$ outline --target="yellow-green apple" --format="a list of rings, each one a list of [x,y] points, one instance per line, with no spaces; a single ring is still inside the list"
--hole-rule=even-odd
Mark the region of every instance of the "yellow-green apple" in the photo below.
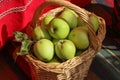
[[[61,39],[54,39],[53,37],[52,41],[55,46],[56,42],[57,42]]]
[[[67,21],[66,23],[63,19],[59,18],[54,18],[51,22],[48,28],[48,31],[51,36],[56,39],[63,39],[67,37],[69,33],[70,29],[69,24],[68,26]]]
[[[77,13],[74,11],[68,8],[65,8],[66,12],[67,10],[72,12],[76,17],[79,17]]]
[[[70,33],[68,37],[69,40],[73,41],[73,42],[77,48],[78,49],[83,49],[83,50],[87,48],[88,48],[89,44],[88,30],[88,28],[86,27],[77,27],[73,29]]]
[[[93,26],[93,28],[95,31],[95,33],[98,29],[100,24],[99,21],[98,17],[94,14],[90,14],[92,15],[89,15],[90,20]]]
[[[37,26],[33,29],[32,34],[33,40],[37,41],[38,40],[45,38],[46,39],[51,39],[51,37],[48,32],[46,28],[45,30],[45,28],[40,26]]]
[[[77,18],[77,27],[79,26],[83,26],[86,25],[85,21],[74,11],[68,8],[65,8],[66,12],[67,10],[72,12]]]
[[[58,59],[58,57],[54,56],[52,60],[48,62],[48,64],[57,65],[61,63]]]
[[[74,11],[68,8],[65,8],[66,11],[70,11],[71,12],[76,16],[77,20],[77,26],[82,26],[86,25],[85,21]]]
[[[55,16],[51,15],[47,15],[43,20],[41,24],[42,24],[42,25],[47,27],[50,22],[54,17],[55,19]]]
[[[46,39],[40,39],[40,40],[36,42],[33,46],[33,50],[36,57],[42,61],[48,62],[51,61],[54,55],[54,46],[52,42],[50,40]]]
[[[74,57],[76,52],[76,48],[73,42],[69,40],[65,39],[63,40],[59,40],[59,41],[55,43],[55,52],[58,57],[63,61],[70,59]]]
[[[70,28],[72,28],[72,29],[76,27],[77,27],[77,18],[75,14],[69,10],[66,10],[66,9],[62,12],[60,12],[62,13],[58,16],[63,19],[69,24]]]
[[[78,17],[78,22],[77,26],[83,26],[88,24],[86,23],[85,22],[81,17],[80,17]]]

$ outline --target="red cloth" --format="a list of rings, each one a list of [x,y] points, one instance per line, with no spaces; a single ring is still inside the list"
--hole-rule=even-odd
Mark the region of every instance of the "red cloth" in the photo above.
[[[13,32],[17,30],[21,30],[26,26],[28,22],[30,22],[33,15],[34,11],[37,7],[39,5],[44,1],[42,0],[4,0],[0,2],[0,48],[3,46],[9,37],[13,36]],[[4,12],[7,12],[3,15],[5,16],[2,16]],[[18,9],[20,10],[17,10]]]
[[[5,42],[10,38],[8,37],[12,37],[13,36],[13,32],[16,31],[20,31],[25,28],[27,24],[31,21],[33,14],[35,10],[44,0],[0,0],[0,50],[5,44]],[[91,0],[81,0],[77,0],[80,2],[76,5],[82,6],[82,7],[88,4],[88,1],[89,1],[89,4]],[[72,2],[76,4],[76,0],[71,0]],[[87,3],[85,2],[87,1]]]
[[[91,2],[91,0],[69,0],[74,4],[78,6],[83,7],[84,7],[90,4]]]

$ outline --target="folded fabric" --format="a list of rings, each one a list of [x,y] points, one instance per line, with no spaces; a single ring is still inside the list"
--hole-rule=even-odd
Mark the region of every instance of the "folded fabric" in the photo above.
[[[95,56],[95,59],[94,59],[91,67],[94,72],[98,75],[100,76],[101,80],[120,80],[120,42],[119,44],[120,40],[119,38],[119,41],[113,40],[115,39],[106,38],[104,42],[104,44],[102,48],[99,53]]]
[[[36,9],[40,4],[44,2],[44,0],[0,0],[0,50],[3,47],[8,39],[13,36],[13,32],[16,31],[20,31],[24,29],[31,20]],[[87,5],[90,4],[91,0],[76,0],[79,2],[76,4],[76,1],[74,0],[69,0],[67,1],[71,1],[71,2],[79,6],[83,6],[82,7]],[[51,9],[50,7],[49,9]]]
[[[44,1],[42,0],[1,0],[0,5],[0,48],[3,46],[8,39],[9,37],[13,36],[13,32],[17,30],[22,30],[28,23],[29,22],[30,22],[34,12],[38,5],[39,5]]]

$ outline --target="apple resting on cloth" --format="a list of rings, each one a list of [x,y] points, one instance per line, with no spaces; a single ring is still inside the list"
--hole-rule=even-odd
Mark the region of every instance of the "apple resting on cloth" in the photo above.
[[[78,49],[86,50],[84,49],[88,48],[89,44],[88,30],[88,28],[84,26],[82,27],[77,27],[73,29],[70,33],[68,37],[69,40],[73,41],[73,42],[77,48]]]
[[[67,37],[69,33],[70,29],[68,24],[66,24],[68,23],[63,20],[59,18],[54,18],[49,25],[48,30],[49,33],[53,38],[58,39],[63,39]]]
[[[64,61],[68,59],[70,59],[74,57],[76,52],[76,48],[73,42],[69,40],[59,40],[59,41],[55,43],[55,52],[58,57],[62,60]]]
[[[36,42],[33,46],[33,50],[36,57],[42,61],[47,62],[49,62],[51,59],[52,61],[52,59],[54,55],[54,46],[52,42],[50,40],[46,39],[40,39],[40,40]]]

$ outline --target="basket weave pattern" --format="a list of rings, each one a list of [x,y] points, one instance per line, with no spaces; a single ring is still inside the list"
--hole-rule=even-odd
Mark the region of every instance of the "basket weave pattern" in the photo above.
[[[60,12],[66,7],[71,9],[75,11],[89,26],[89,32],[90,44],[89,48],[85,51],[84,51],[82,55],[78,56],[77,56],[62,63],[58,65],[53,65],[47,64],[39,60],[30,54],[31,55],[25,55],[24,57],[25,61],[29,64],[31,75],[32,80],[83,80],[87,75],[89,68],[94,57],[96,53],[100,50],[102,43],[103,39],[104,41],[106,31],[105,24],[105,23],[104,19],[98,16],[100,24],[97,35],[96,34],[92,27],[91,23],[90,23],[88,15],[92,14],[94,13],[88,12],[88,11],[73,4],[67,1],[57,0],[46,0],[43,4],[39,6],[35,13],[33,17],[33,20],[31,24],[30,25],[33,30],[36,23],[37,24],[44,19],[45,16],[50,15],[55,15]],[[61,6],[55,9],[51,10],[39,17],[40,13],[42,13],[43,9],[47,7],[52,5],[57,5]]]

